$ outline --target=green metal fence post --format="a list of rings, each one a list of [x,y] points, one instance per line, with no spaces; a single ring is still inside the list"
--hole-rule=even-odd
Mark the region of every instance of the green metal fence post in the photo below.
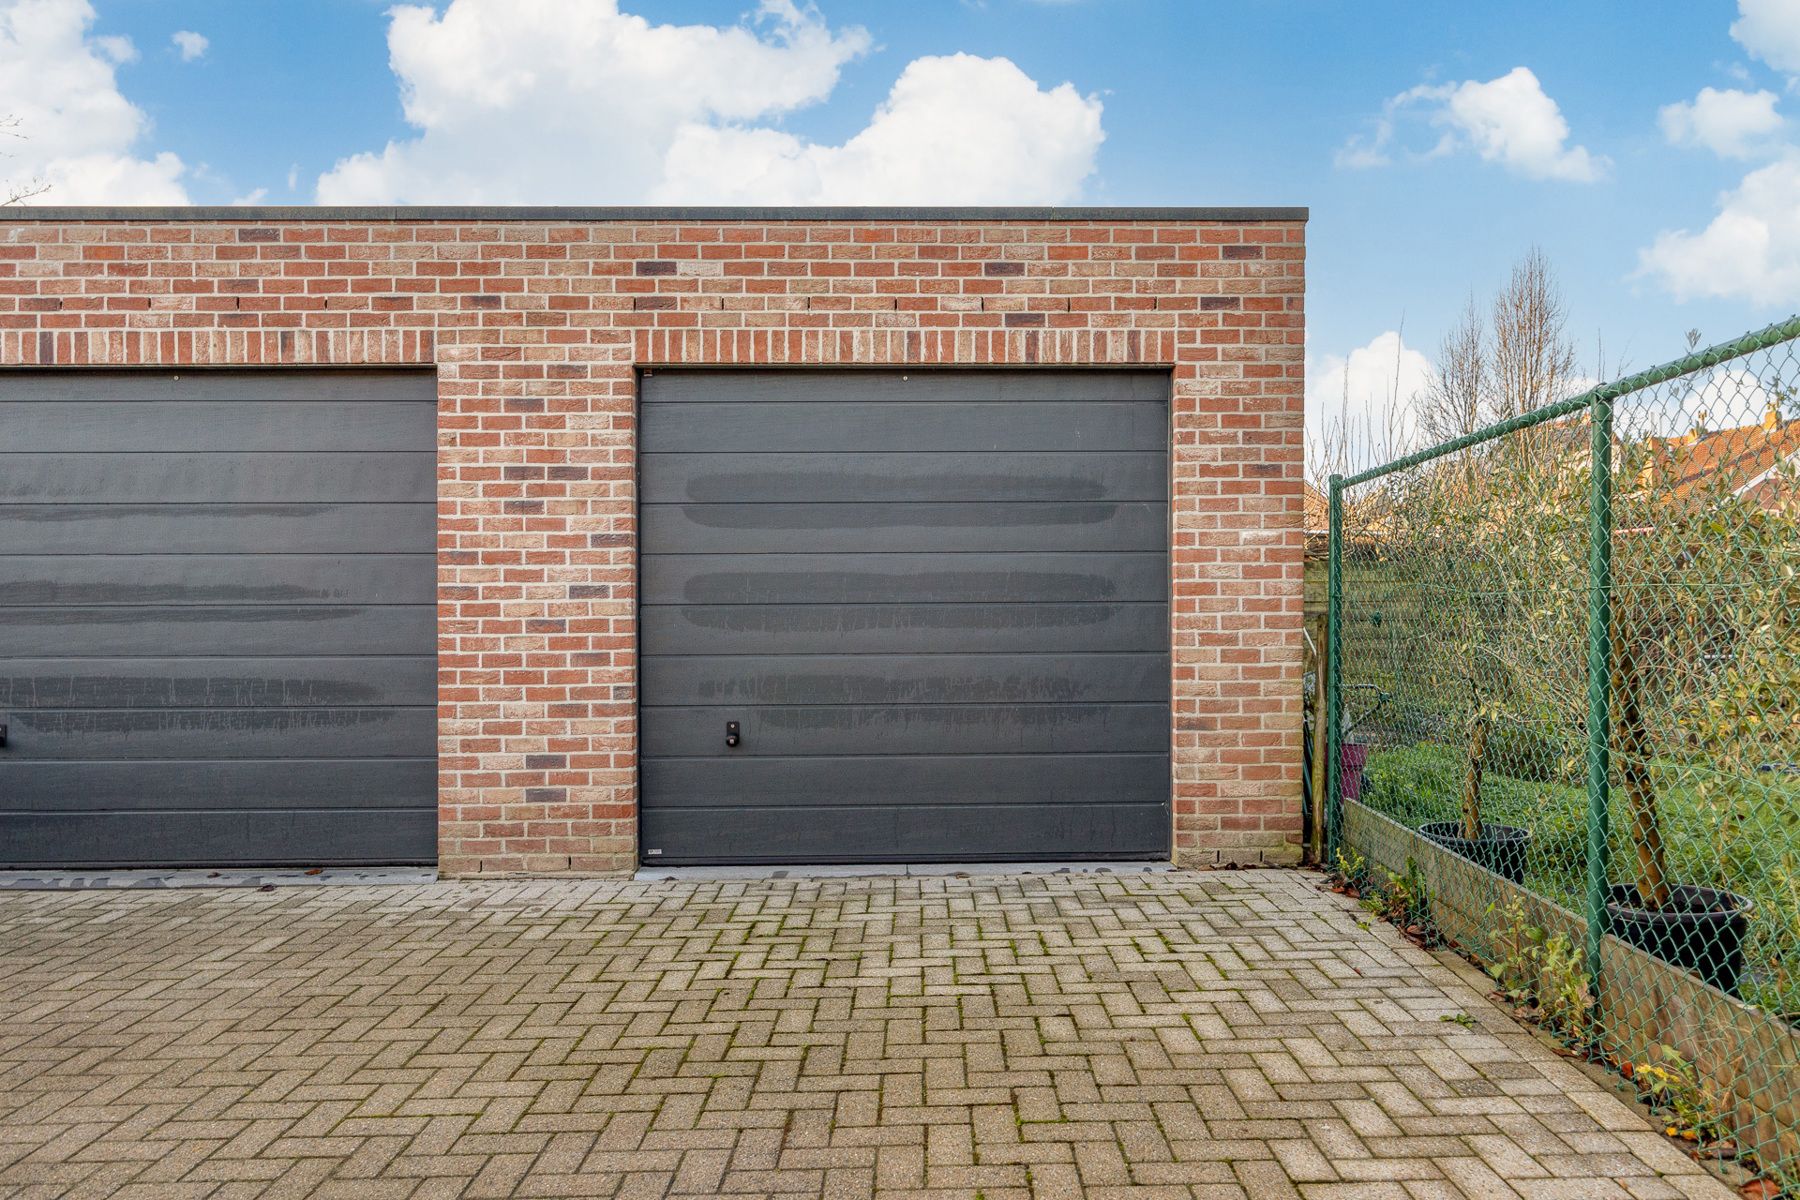
[[[1591,990],[1598,1003],[1601,980],[1601,947],[1607,928],[1607,906],[1610,796],[1609,728],[1611,695],[1610,642],[1613,522],[1612,503],[1613,397],[1609,390],[1596,392],[1590,406],[1592,479],[1590,485],[1587,659],[1587,819],[1585,964]]]
[[[1340,741],[1342,733],[1342,640],[1341,636],[1342,582],[1342,476],[1333,474],[1329,481],[1328,593],[1324,693],[1325,698],[1324,715],[1326,727],[1325,802],[1326,831],[1325,851],[1327,867],[1335,866],[1342,834],[1342,809],[1340,791]]]

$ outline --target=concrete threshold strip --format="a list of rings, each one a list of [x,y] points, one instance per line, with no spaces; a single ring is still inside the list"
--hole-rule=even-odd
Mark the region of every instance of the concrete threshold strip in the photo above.
[[[408,885],[436,882],[438,873],[431,867],[337,867],[320,869],[282,868],[31,870],[0,870],[0,890],[44,891],[53,890],[235,888]]]
[[[0,891],[310,887],[333,886],[414,886],[438,882],[437,871],[430,867],[337,867],[320,869],[107,869],[58,871],[0,870]],[[1160,862],[1049,862],[1041,863],[935,863],[710,866],[641,868],[631,878],[637,882],[700,882],[724,880],[997,876],[1039,874],[1145,874],[1172,871],[1172,864]]]
[[[996,876],[1039,874],[1079,875],[1084,874],[1150,874],[1175,870],[1171,863],[1136,861],[1044,862],[907,863],[642,867],[633,875],[634,880],[642,882],[702,882],[726,880]]]

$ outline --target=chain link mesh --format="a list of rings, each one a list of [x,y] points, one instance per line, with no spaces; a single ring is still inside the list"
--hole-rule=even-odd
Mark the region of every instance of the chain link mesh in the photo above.
[[[1340,491],[1336,537],[1336,789],[1328,823],[1336,865],[1404,920],[1449,939],[1486,966],[1502,993],[1554,1031],[1629,1075],[1674,1135],[1724,1154],[1742,1153],[1786,1188],[1800,1187],[1800,341],[1799,320],[1643,377],[1665,376],[1630,390],[1602,389],[1541,422],[1472,436],[1465,445],[1358,477]]]

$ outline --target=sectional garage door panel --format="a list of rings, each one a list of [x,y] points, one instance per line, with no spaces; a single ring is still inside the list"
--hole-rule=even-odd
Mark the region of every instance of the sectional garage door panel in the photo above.
[[[1070,400],[1039,399],[1031,402],[1032,421],[1020,421],[1020,400],[875,401],[835,400],[745,402],[736,400],[663,404],[645,412],[644,435],[659,445],[679,445],[687,452],[864,452],[874,449],[909,452],[1055,452],[1094,449],[1146,451],[1161,455],[1167,440],[1166,410],[1157,399],[1084,400],[1074,396],[1075,388],[1052,383],[1044,394],[1070,395]]]
[[[331,455],[271,451],[238,453],[43,453],[21,458],[0,481],[0,499],[51,503],[107,494],[111,503],[154,504],[292,503],[353,494],[367,501],[408,501],[432,487],[435,463],[416,454],[373,452]]]
[[[986,805],[1103,807],[1113,792],[1158,795],[1168,776],[1160,755],[1036,754],[961,756],[909,753],[899,746],[886,753],[853,757],[732,758],[722,763],[705,760],[655,760],[645,765],[645,779],[674,808],[718,809],[727,806],[749,809],[824,808],[851,803],[867,809],[908,807],[929,800],[930,807],[942,809]]]
[[[144,553],[125,555],[72,555],[61,545],[59,555],[8,555],[9,577],[0,581],[0,603],[105,606],[155,605],[162,606],[243,604],[317,607],[323,605],[433,606],[432,553],[327,554],[261,553],[252,556]]]
[[[1047,601],[1108,602],[1123,600],[1153,601],[1166,589],[1165,560],[1160,554],[1101,552],[1062,554],[974,551],[951,554],[698,554],[646,557],[641,575],[644,604],[763,604],[912,602],[917,604],[1004,603],[1029,594]]]
[[[640,638],[645,656],[745,654],[894,654],[926,648],[938,653],[1098,652],[1159,654],[1168,640],[1167,610],[1161,600],[1117,603],[1029,602],[932,604],[928,605],[885,602],[859,604],[681,604],[650,606],[642,612]]]
[[[17,712],[12,729],[39,762],[57,760],[86,761],[123,758],[138,761],[163,759],[266,760],[276,745],[287,758],[405,758],[434,733],[434,713],[428,708],[370,707],[364,708],[230,709],[39,709]]]
[[[947,553],[991,550],[1014,552],[1162,551],[1166,542],[1167,507],[1161,500],[1129,502],[910,503],[896,502],[874,505],[865,502],[755,505],[662,503],[645,507],[642,537],[647,545],[681,544],[688,553],[727,554],[740,552],[746,533],[753,532],[763,553],[871,552],[892,553]]]
[[[869,452],[748,453],[666,453],[643,461],[642,497],[646,504],[675,503],[756,504],[855,502],[971,502],[985,504],[1052,501],[1071,502],[1162,501],[1167,494],[1166,457],[1160,453],[1075,451],[1008,454],[989,451]]]
[[[18,402],[0,414],[0,442],[19,452],[162,453],[179,456],[199,452],[289,452],[302,445],[314,452],[415,451],[420,438],[434,437],[435,408],[420,412],[416,403],[391,401],[368,402],[257,398],[254,381],[242,389],[243,401],[156,400],[148,395],[139,400]],[[209,383],[198,374],[183,377],[190,386],[182,395]]]
[[[1110,805],[975,805],[959,808],[931,805],[879,808],[858,805],[814,806],[802,810],[756,811],[725,819],[731,840],[707,861],[723,863],[938,862],[1032,861],[1065,858],[1165,858],[1170,826],[1167,805],[1160,803]],[[645,835],[676,846],[718,845],[722,819],[719,810],[690,809],[645,814]],[[654,857],[652,863],[681,861]]]
[[[20,721],[32,712],[50,709],[126,709],[136,711],[184,708],[239,710],[265,715],[279,710],[333,708],[385,711],[398,707],[431,707],[434,696],[434,665],[427,656],[379,654],[338,656],[300,655],[281,657],[199,655],[175,658],[167,646],[149,655],[125,657],[10,658],[0,682],[0,703]],[[0,764],[21,761],[18,755],[0,754]]]
[[[260,371],[0,373],[0,717],[10,724],[9,746],[0,751],[0,864],[29,867],[425,863],[435,858],[435,380],[427,373],[280,370]]]
[[[397,852],[435,842],[435,811],[416,808],[394,810],[297,807],[270,810],[243,806],[134,813],[91,810],[45,814],[12,814],[0,819],[0,831],[13,864],[34,867],[345,865],[402,861],[391,857],[370,857],[371,847],[395,847]],[[107,849],[120,856],[93,861],[67,861],[71,844]]]
[[[246,554],[404,553],[434,539],[434,513],[431,505],[351,502],[335,503],[152,504],[113,502],[73,504],[13,502],[0,529],[0,555],[81,554],[112,556],[122,551],[193,555]]]
[[[646,659],[643,670],[644,693],[662,703],[685,705],[832,704],[999,704],[1167,702],[1163,655],[1102,653],[1022,653],[807,656],[755,656],[669,655]]]
[[[228,795],[236,798],[235,812],[354,810],[386,815],[382,819],[401,824],[436,823],[433,813],[416,805],[397,809],[390,803],[395,796],[422,795],[435,787],[435,762],[416,758],[373,761],[332,759],[268,761],[190,760],[156,761],[133,760],[0,763],[0,787],[9,798],[9,815],[49,813],[61,821],[130,812],[162,816],[189,810],[194,795]],[[227,857],[242,861],[242,851],[232,851]],[[21,786],[29,773],[31,788]]]
[[[1162,374],[1114,372],[754,372],[654,372],[643,379],[641,465],[641,831],[646,861],[662,863],[1164,857],[1169,842],[1168,379]],[[726,747],[725,722],[737,722],[742,744]]]
[[[162,655],[267,656],[308,659],[307,671],[317,672],[320,660],[313,657],[326,648],[338,655],[388,654],[400,639],[416,638],[433,627],[434,609],[424,605],[162,605],[16,606],[0,617],[0,656],[39,654],[49,644],[65,657]],[[364,664],[364,668],[385,674],[385,664]],[[407,675],[413,674],[413,662],[396,664]]]
[[[762,705],[744,709],[741,719],[744,740],[733,756],[746,759],[776,756],[799,740],[820,755],[1059,755],[1096,753],[1161,755],[1169,741],[1168,706],[1152,703],[1098,703],[1022,705],[944,704],[834,705]],[[717,751],[716,713],[705,707],[661,709],[645,736],[641,751],[648,760],[706,758]]]

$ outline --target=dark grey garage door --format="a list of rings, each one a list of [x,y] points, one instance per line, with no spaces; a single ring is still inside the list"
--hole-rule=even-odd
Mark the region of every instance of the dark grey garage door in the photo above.
[[[1163,857],[1169,848],[1169,646],[1167,543],[1167,376],[1124,372],[692,372],[652,372],[643,379],[641,427],[642,848],[648,863]]]
[[[423,862],[435,859],[434,380],[427,374],[272,370],[265,372],[0,372],[0,718],[10,729],[0,760],[0,865],[83,866]]]

